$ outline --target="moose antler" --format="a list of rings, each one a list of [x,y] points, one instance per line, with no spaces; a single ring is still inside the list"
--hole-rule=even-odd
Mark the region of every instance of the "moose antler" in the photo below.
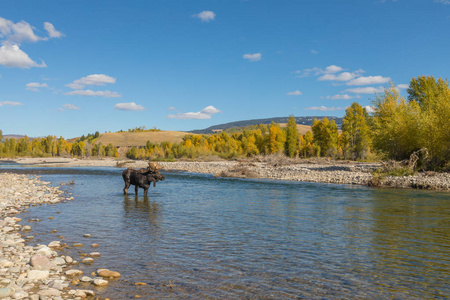
[[[163,169],[163,166],[162,166],[158,163],[153,162],[149,161],[148,166],[149,164],[149,169],[150,169],[154,172],[158,171],[159,170]]]

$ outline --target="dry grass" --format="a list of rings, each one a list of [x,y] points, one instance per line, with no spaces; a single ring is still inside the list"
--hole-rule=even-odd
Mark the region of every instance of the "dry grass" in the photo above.
[[[107,133],[101,134],[95,143],[97,144],[100,143],[106,145],[110,143],[117,147],[132,146],[145,146],[148,140],[154,143],[169,142],[175,143],[176,142],[181,142],[183,137],[187,134],[186,132],[172,131],[159,131],[157,132],[125,132]]]
[[[302,135],[306,133],[307,131],[311,131],[312,132],[311,126],[307,125],[305,125],[297,124],[297,129],[300,135],[301,133]],[[286,127],[287,125],[287,123],[279,123],[280,127]]]

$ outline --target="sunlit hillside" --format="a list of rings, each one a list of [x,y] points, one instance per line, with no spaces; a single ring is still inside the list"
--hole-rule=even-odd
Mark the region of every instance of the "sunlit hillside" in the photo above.
[[[175,131],[153,131],[149,132],[125,132],[107,133],[101,134],[95,143],[102,143],[104,146],[110,143],[117,147],[130,146],[145,146],[148,140],[152,142],[152,143],[171,142],[173,143],[182,141],[182,139],[186,134],[185,132]]]

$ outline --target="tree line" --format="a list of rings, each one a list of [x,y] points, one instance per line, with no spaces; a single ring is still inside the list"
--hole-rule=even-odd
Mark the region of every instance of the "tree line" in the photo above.
[[[330,157],[335,159],[368,160],[391,159],[400,160],[407,159],[414,152],[423,148],[429,149],[428,168],[433,169],[449,168],[450,150],[450,91],[448,81],[440,78],[436,80],[433,76],[421,76],[413,78],[407,91],[407,98],[402,97],[393,83],[373,99],[370,115],[366,108],[355,102],[346,109],[341,130],[333,120],[323,119],[315,119],[310,131],[299,135],[294,116],[289,117],[287,125],[283,128],[278,124],[250,126],[238,132],[222,132],[210,135],[186,135],[181,143],[164,142],[159,144],[148,142],[145,147],[132,147],[127,153],[127,157],[134,159],[174,159],[187,158],[192,159],[214,155],[227,159],[264,154],[284,153],[288,157]]]
[[[376,94],[370,114],[366,109],[356,102],[347,108],[343,120],[342,128],[338,128],[334,120],[322,119],[315,119],[310,131],[299,135],[295,118],[291,115],[286,126],[282,127],[278,124],[249,126],[238,132],[222,132],[210,135],[187,134],[180,143],[165,142],[155,143],[148,141],[144,147],[131,147],[125,155],[132,159],[175,160],[176,159],[194,159],[211,156],[218,156],[225,159],[282,153],[290,157],[328,157],[336,159],[369,160],[389,159],[402,160],[407,159],[414,152],[425,147],[428,151],[428,169],[450,169],[450,92],[448,80],[436,79],[432,76],[420,76],[413,78],[407,91],[407,98],[403,97],[393,83],[380,94]],[[104,145],[95,142],[99,136],[97,132],[80,138],[72,142],[68,142],[62,137],[51,136],[31,139],[26,136],[17,140],[12,138],[0,143],[0,157],[23,156],[103,156],[118,157],[118,150],[112,144]],[[146,129],[142,127],[131,131],[136,132]],[[3,136],[0,129],[0,141]]]
[[[63,157],[70,156],[76,156],[80,157],[84,156],[113,157],[118,157],[118,150],[112,144],[104,145],[100,143],[94,143],[99,136],[98,131],[95,134],[88,134],[88,136],[83,136],[72,142],[67,141],[62,137],[58,137],[50,135],[44,138],[35,138],[31,139],[26,135],[18,139],[12,138],[6,139],[0,143],[0,157],[16,157],[21,156],[44,157],[59,156]],[[0,129],[0,142],[3,138],[2,132]]]

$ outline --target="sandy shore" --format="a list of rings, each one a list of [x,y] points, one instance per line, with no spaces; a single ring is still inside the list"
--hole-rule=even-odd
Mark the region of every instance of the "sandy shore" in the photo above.
[[[73,199],[69,194],[56,187],[50,186],[50,182],[45,182],[36,177],[17,174],[0,173],[0,299],[29,299],[33,300],[46,299],[52,300],[92,298],[95,294],[93,290],[73,288],[69,285],[79,285],[80,280],[99,286],[106,286],[109,282],[103,278],[104,271],[98,270],[96,279],[85,276],[80,278],[82,271],[76,268],[78,262],[69,256],[57,253],[68,246],[57,239],[46,245],[32,244],[33,236],[27,236],[27,232],[31,229],[32,225],[20,225],[22,219],[16,216],[22,211],[32,206],[49,203],[56,203]]]
[[[246,178],[262,178],[283,180],[328,183],[362,185],[367,185],[373,176],[371,172],[380,167],[380,163],[362,163],[346,161],[323,161],[311,163],[307,161],[302,163],[278,163],[273,161],[259,162],[245,162],[227,161],[205,162],[160,162],[165,171],[184,171],[188,172],[212,174],[216,176]],[[147,166],[148,161],[136,161],[125,159],[114,159],[108,158],[100,159],[52,158],[20,158],[12,160],[18,163],[39,166],[66,167],[78,167],[101,166],[142,168]],[[415,188],[441,190],[450,190],[450,173],[421,173],[413,176],[397,177],[387,177],[379,184],[384,187],[407,188]]]

